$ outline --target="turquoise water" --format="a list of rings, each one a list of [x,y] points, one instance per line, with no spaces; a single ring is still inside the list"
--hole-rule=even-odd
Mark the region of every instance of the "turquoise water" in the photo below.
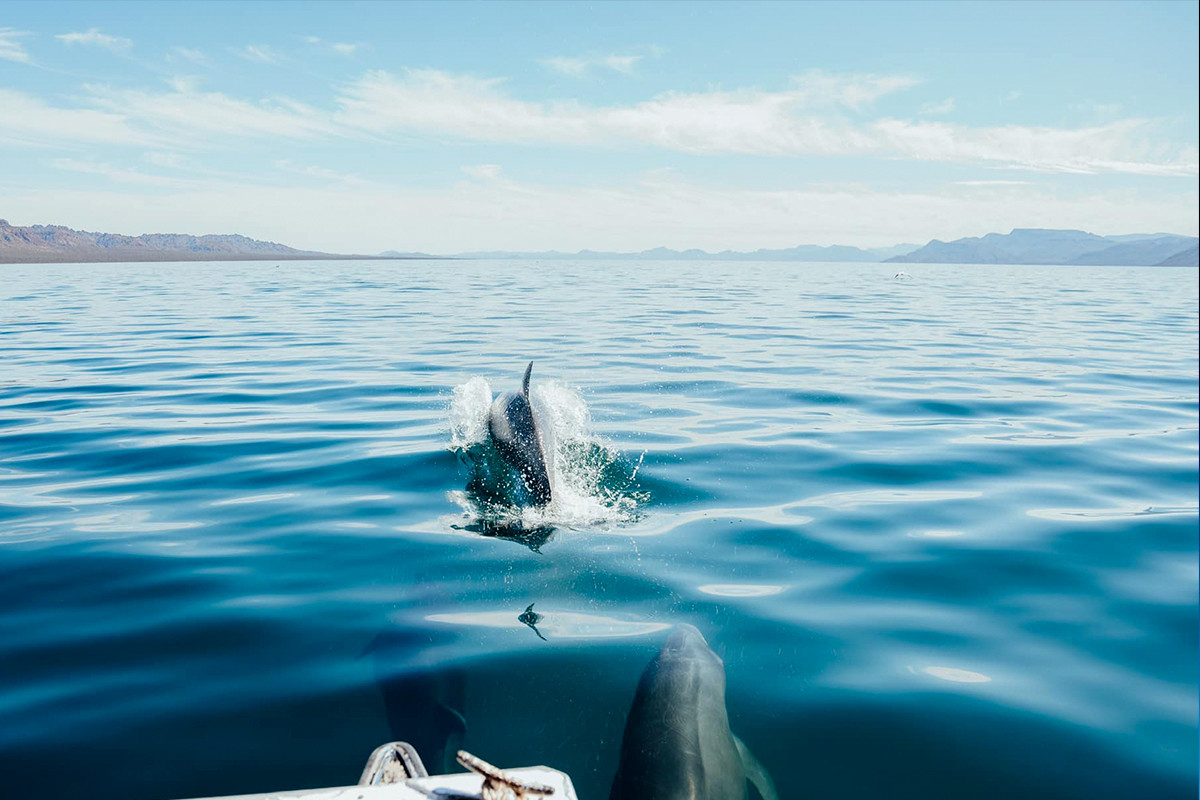
[[[1197,269],[916,266],[901,280],[889,266],[709,263],[314,262],[310,263],[3,266],[0,305],[0,796],[162,798],[352,784],[375,745],[403,737],[432,759],[448,739],[500,765],[548,764],[571,772],[582,800],[606,799],[637,678],[676,622],[696,624],[726,663],[730,725],[771,772],[783,798],[1195,797],[1197,790],[1198,555]],[[510,507],[478,483],[484,395],[516,389],[527,360],[562,438],[560,499],[544,512]],[[536,632],[518,618],[534,604]]]

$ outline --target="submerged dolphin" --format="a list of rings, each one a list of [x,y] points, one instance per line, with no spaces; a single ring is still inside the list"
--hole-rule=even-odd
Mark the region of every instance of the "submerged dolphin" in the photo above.
[[[498,450],[508,464],[518,471],[535,504],[546,505],[552,500],[551,475],[553,468],[554,444],[552,426],[539,417],[530,401],[529,388],[533,361],[525,371],[521,394],[504,394],[497,398],[490,407],[488,423],[489,432]]]
[[[723,664],[694,626],[680,624],[643,673],[625,727],[618,768],[609,800],[744,800],[748,797],[747,780],[752,782],[764,800],[779,800],[768,774],[730,730],[725,702],[726,677]]]

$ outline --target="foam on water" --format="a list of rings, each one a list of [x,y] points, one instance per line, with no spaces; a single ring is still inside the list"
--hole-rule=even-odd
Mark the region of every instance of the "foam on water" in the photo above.
[[[488,380],[477,375],[454,387],[449,409],[450,449],[458,454],[471,478],[466,489],[450,491],[447,497],[464,511],[456,526],[468,528],[533,530],[560,527],[570,528],[619,526],[635,521],[648,496],[636,488],[637,463],[633,463],[593,431],[590,410],[578,389],[558,381],[547,381],[531,385],[531,402],[539,421],[552,427],[555,450],[551,471],[552,502],[539,508],[526,502],[514,470],[506,466],[488,435],[488,414],[494,397]]]

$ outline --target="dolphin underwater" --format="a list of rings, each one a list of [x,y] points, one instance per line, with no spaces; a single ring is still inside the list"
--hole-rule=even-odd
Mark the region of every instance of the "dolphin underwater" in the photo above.
[[[535,505],[544,506],[552,500],[551,478],[555,446],[552,426],[530,401],[529,388],[533,363],[531,360],[524,374],[522,390],[519,394],[503,394],[494,401],[489,410],[488,427],[491,438],[505,461],[518,472]]]
[[[695,627],[682,623],[673,631],[664,647],[646,668],[640,680],[625,727],[618,766],[609,800],[745,800],[749,797],[747,781],[752,782],[764,800],[779,800],[769,775],[730,730],[725,702],[726,677],[723,663]]]

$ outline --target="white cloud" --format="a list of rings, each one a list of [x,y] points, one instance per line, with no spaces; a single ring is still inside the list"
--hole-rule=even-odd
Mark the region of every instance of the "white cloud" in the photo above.
[[[92,28],[87,31],[55,35],[57,39],[68,45],[79,45],[99,47],[118,54],[125,54],[131,50],[133,43],[130,39],[102,33],[98,28]]]
[[[575,77],[580,77],[586,74],[589,64],[588,60],[580,58],[555,57],[540,60],[542,64],[558,72]]]
[[[26,32],[19,31],[8,27],[2,27],[0,31],[0,60],[6,60],[20,63],[31,64],[32,62],[20,39],[30,35]]]
[[[803,74],[782,90],[741,89],[662,94],[634,104],[594,106],[575,101],[529,101],[509,95],[500,79],[460,75],[434,70],[409,70],[400,75],[374,70],[342,87],[331,108],[318,108],[280,97],[252,101],[198,89],[194,79],[175,79],[169,92],[85,85],[87,109],[55,109],[24,95],[22,100],[43,122],[57,115],[71,122],[60,131],[12,113],[0,120],[0,138],[31,143],[121,140],[110,133],[117,128],[130,131],[129,144],[167,141],[176,147],[221,146],[216,137],[392,139],[417,135],[445,141],[596,148],[651,147],[697,155],[736,154],[771,156],[869,157],[911,161],[959,163],[1048,172],[1193,176],[1198,173],[1196,148],[1155,141],[1155,123],[1131,118],[1080,128],[1019,126],[975,127],[925,120],[865,117],[876,99],[914,84],[905,76]],[[84,119],[100,110],[103,134],[85,130]],[[45,141],[34,133],[45,130]]]
[[[313,165],[304,166],[295,164],[289,160],[280,159],[273,162],[275,169],[284,172],[311,178],[315,178],[323,181],[361,186],[377,185],[355,174],[341,173],[321,166]]]
[[[52,160],[51,165],[56,169],[106,177],[117,183],[124,184],[170,187],[179,189],[197,188],[205,184],[194,180],[175,177],[166,177],[112,166],[106,163],[66,158]]]
[[[201,50],[183,47],[174,47],[171,51],[171,56],[175,58],[179,58],[200,66],[208,66],[210,63],[208,56]]]
[[[461,167],[461,171],[468,175],[481,181],[497,181],[501,176],[502,170],[499,165],[491,164],[481,164]]]
[[[1097,126],[1070,129],[1022,126],[978,128],[930,122],[912,122],[888,119],[873,123],[868,127],[881,144],[885,155],[913,160],[992,164],[1007,168],[1079,174],[1118,173],[1186,176],[1198,173],[1197,157],[1194,147],[1160,159],[1146,140],[1152,127],[1148,121],[1133,119]]]
[[[1033,185],[1031,181],[1009,180],[967,180],[963,181],[956,181],[954,185],[965,186],[986,187],[1009,186],[1022,186]]]
[[[599,64],[604,67],[623,74],[633,74],[635,66],[643,57],[639,55],[609,55],[600,59]]]
[[[984,128],[886,118],[860,124],[828,109],[862,110],[880,97],[914,84],[904,76],[842,76],[814,73],[798,76],[788,90],[771,92],[754,89],[697,93],[667,93],[633,105],[596,107],[573,102],[535,102],[517,99],[503,91],[501,80],[458,75],[432,70],[408,70],[401,76],[374,70],[346,87],[338,99],[340,123],[378,134],[419,132],[433,136],[513,144],[648,145],[695,154],[737,153],[761,155],[873,156],[896,159],[987,164],[1042,171],[1084,173],[1117,172],[1151,175],[1195,175],[1198,167],[1194,150],[1162,156],[1146,144],[1152,126],[1144,120],[1127,120],[1077,129],[1019,126]]]
[[[363,48],[363,45],[357,43],[337,42],[324,42],[320,37],[314,36],[304,36],[303,41],[316,47],[326,48],[334,53],[345,56],[351,56]]]
[[[899,75],[879,75],[855,73],[840,74],[814,70],[792,77],[793,90],[789,93],[802,107],[841,106],[857,111],[862,110],[883,96],[915,86],[920,82],[911,76]]]
[[[100,143],[129,146],[157,145],[162,143],[162,137],[146,131],[130,123],[126,115],[118,111],[77,108],[60,108],[47,105],[40,99],[18,91],[0,88],[0,107],[6,111],[0,115],[0,142],[34,147],[75,146]]]
[[[817,117],[797,117],[797,111],[831,105],[858,108],[891,91],[911,85],[911,79],[864,76],[832,76],[814,72],[794,79],[792,88],[775,93],[756,90],[715,91],[695,94],[667,93],[631,106],[589,107],[573,101],[534,102],[515,99],[501,90],[501,79],[457,75],[435,70],[408,70],[401,76],[374,70],[346,87],[338,101],[342,109],[339,119],[346,124],[374,132],[411,131],[476,140],[515,143],[611,144],[648,144],[691,153],[743,153],[781,155],[808,153],[847,153],[871,148],[868,138],[846,124]]]
[[[541,59],[540,63],[555,71],[574,77],[582,77],[586,75],[594,68],[605,69],[627,75],[632,75],[638,62],[642,59],[642,55],[629,55],[611,54],[603,56],[575,57],[554,57]]]
[[[954,98],[947,98],[939,103],[927,103],[922,106],[919,113],[922,115],[943,115],[952,112],[955,108],[955,102]]]
[[[272,64],[278,64],[282,57],[268,45],[247,45],[237,53],[243,58],[247,60],[259,63]]]
[[[203,92],[196,90],[194,81],[176,81],[171,92],[114,89],[106,86],[86,85],[91,103],[104,110],[136,121],[138,125],[182,144],[197,144],[209,135],[268,137],[299,139],[332,134],[335,128],[327,116],[308,106],[283,98],[255,103],[233,98],[218,92]]]
[[[143,160],[152,165],[174,169],[178,169],[184,167],[184,162],[182,157],[179,153],[159,151],[149,151],[143,154]]]

